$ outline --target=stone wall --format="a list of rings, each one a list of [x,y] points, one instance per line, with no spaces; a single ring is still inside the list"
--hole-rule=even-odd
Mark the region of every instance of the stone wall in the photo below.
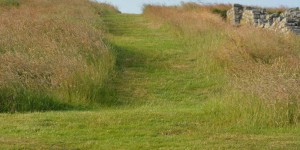
[[[241,5],[237,4],[234,4],[232,9],[230,9],[227,13],[227,19],[234,25],[240,25],[247,24],[252,25],[263,28],[271,29],[280,32],[289,33],[287,32],[292,32],[297,34],[300,35],[300,9],[298,8],[289,9],[284,12],[285,13],[279,14],[276,13],[272,14],[268,14],[266,9],[255,7],[245,7]]]
[[[241,22],[243,14],[243,6],[238,4],[234,4],[232,9],[230,9],[227,13],[227,18],[231,23],[235,25],[239,25]]]

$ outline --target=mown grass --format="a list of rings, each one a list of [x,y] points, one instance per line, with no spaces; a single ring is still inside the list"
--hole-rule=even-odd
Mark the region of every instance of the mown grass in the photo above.
[[[217,148],[228,149],[296,149],[299,145],[299,129],[293,128],[277,128],[259,129],[255,128],[249,129],[238,128],[233,125],[227,128],[220,128],[221,124],[207,124],[199,110],[183,109],[174,108],[174,110],[166,109],[163,107],[139,107],[141,108],[120,109],[96,111],[75,112],[59,112],[37,113],[13,115],[4,114],[0,115],[1,120],[6,120],[0,126],[1,140],[0,138],[1,148],[14,149],[22,148],[29,149],[127,149],[213,149]],[[211,119],[207,116],[207,120]]]
[[[150,6],[146,7],[144,15],[136,15],[120,14],[111,12],[102,14],[102,20],[98,23],[103,25],[110,34],[106,34],[108,43],[115,49],[116,65],[116,76],[108,85],[115,87],[114,96],[117,100],[117,104],[112,107],[102,107],[88,111],[74,111],[39,112],[20,114],[1,114],[0,137],[0,147],[8,149],[126,149],[297,149],[300,144],[300,129],[297,120],[288,120],[299,110],[297,105],[286,105],[285,101],[279,101],[274,105],[268,101],[273,95],[269,93],[266,97],[255,91],[256,87],[251,87],[244,83],[247,77],[252,77],[248,70],[240,70],[239,64],[263,65],[271,66],[276,56],[268,57],[266,62],[261,61],[264,57],[255,58],[250,57],[250,53],[256,53],[249,46],[243,47],[241,41],[247,42],[238,31],[249,30],[255,34],[261,34],[254,29],[250,28],[245,29],[241,28],[237,29],[226,25],[222,18],[211,13],[211,9],[197,9],[198,5],[193,5],[193,10],[185,5],[181,7],[158,7]],[[247,75],[242,78],[237,78],[243,71]],[[243,91],[239,86],[248,87],[247,91]],[[262,81],[261,76],[252,76]],[[259,45],[260,40],[253,42]],[[241,48],[246,50],[239,53]],[[235,42],[229,38],[235,38]],[[263,88],[271,91],[273,89]]]

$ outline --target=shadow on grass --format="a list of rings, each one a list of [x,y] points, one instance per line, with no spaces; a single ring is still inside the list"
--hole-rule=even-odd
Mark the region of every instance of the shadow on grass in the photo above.
[[[32,91],[27,90],[23,88],[12,89],[6,88],[2,88],[4,89],[0,89],[0,111],[1,113],[8,112],[12,113],[17,112],[28,112],[58,110],[69,110],[73,108],[73,106],[60,102],[57,99],[50,95],[42,92]]]
[[[117,44],[111,44],[111,45],[115,51],[117,59],[116,58],[116,63],[117,71],[121,72],[125,70],[127,68],[148,68],[151,67],[147,64],[146,63],[148,57],[141,53],[136,52],[138,51],[131,50],[128,48],[116,45]]]
[[[144,54],[135,50],[134,48],[130,48],[125,46],[121,46],[116,44],[111,44],[111,45],[115,52],[116,60],[116,75],[117,75],[113,80],[114,86],[116,90],[116,97],[124,106],[127,105],[135,105],[139,103],[135,96],[133,90],[137,87],[133,87],[132,83],[130,82],[133,82],[134,78],[139,77],[139,73],[145,73],[148,69],[154,67],[147,63],[148,57]]]
[[[111,79],[106,82],[104,87],[92,89],[90,90],[91,94],[91,95],[95,96],[90,98],[90,99],[95,100],[90,103],[91,108],[92,107],[95,107],[92,105],[96,105],[96,107],[113,107],[122,106],[123,104],[123,102],[118,99],[117,91],[116,90],[115,86],[113,82],[114,82],[114,75]]]
[[[96,84],[88,84],[92,86],[88,88],[86,95],[83,99],[89,100],[82,104],[76,104],[72,102],[72,99],[76,99],[76,91],[70,91],[70,96],[66,99],[57,96],[57,94],[46,91],[38,90],[31,90],[17,86],[13,86],[13,85],[9,88],[0,88],[0,113],[30,112],[60,111],[77,110],[88,110],[102,108],[117,107],[126,105],[126,101],[122,100],[120,93],[117,92],[117,86],[116,81],[122,74],[123,70],[127,67],[133,66],[139,64],[144,64],[144,58],[126,49],[119,47],[115,45],[111,45],[112,47],[112,51],[114,51],[117,58],[116,63],[116,68],[117,76],[112,73],[111,77],[105,82],[103,86],[100,86]],[[123,82],[120,84],[126,84],[127,81],[120,80],[117,82]]]
[[[19,88],[13,89],[0,89],[0,113],[31,112],[59,111],[64,111],[75,110],[82,111],[101,108],[113,107],[122,106],[123,104],[117,97],[116,91],[114,87],[111,87],[113,83],[108,83],[108,85],[99,89],[94,89],[89,92],[93,95],[85,98],[90,99],[90,101],[84,104],[69,102],[66,100],[60,98],[56,95],[48,92],[34,91]]]
[[[118,100],[114,86],[113,88],[112,80],[110,80],[103,86],[96,86],[93,88],[89,89],[88,94],[83,98],[89,101],[77,103],[67,99],[75,98],[74,94],[70,97],[62,97],[55,93],[52,93],[48,91],[36,90],[31,90],[24,88],[11,86],[10,88],[0,88],[0,113],[31,112],[59,111],[67,111],[72,110],[83,111],[87,110],[120,106],[124,104]]]

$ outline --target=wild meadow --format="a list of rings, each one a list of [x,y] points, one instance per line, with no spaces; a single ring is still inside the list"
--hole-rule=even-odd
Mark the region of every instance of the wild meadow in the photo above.
[[[220,92],[216,93],[214,89],[211,93],[211,99],[207,103],[208,110],[214,110],[211,113],[217,112],[223,114],[224,119],[241,124],[259,126],[287,126],[299,124],[300,115],[299,86],[299,75],[300,71],[299,56],[299,47],[300,49],[299,37],[292,35],[279,34],[275,32],[261,29],[249,26],[241,27],[233,27],[217,15],[213,14],[214,10],[225,10],[229,7],[223,6],[200,6],[196,4],[185,4],[180,7],[169,8],[158,6],[147,6],[145,9],[145,15],[149,17],[168,24],[180,31],[179,33],[188,45],[195,45],[199,51],[194,55],[199,55],[199,58],[204,59],[199,64],[199,68],[205,67],[203,71],[207,73],[217,85],[220,85]]]
[[[105,44],[103,32],[99,28],[100,18],[96,11],[100,11],[100,5],[86,1],[79,0],[61,1],[34,0],[16,1],[18,0],[11,1],[5,0],[0,2],[2,6],[1,10],[0,19],[1,23],[0,30],[2,37],[0,41],[0,84],[1,112],[37,111],[69,109],[78,105],[84,106],[97,101],[100,103],[104,101],[103,96],[106,89],[106,83],[113,72],[115,58],[110,50],[110,47]]]
[[[248,26],[235,27],[226,21],[226,11],[232,7],[224,4],[204,6],[193,3],[184,3],[180,6],[171,7],[150,5],[145,6],[143,14],[122,14],[113,6],[82,0],[0,0],[0,83],[0,149],[7,149],[298,149],[300,145],[300,50],[300,37],[292,34],[283,34]],[[269,11],[279,11],[283,8],[274,8]]]

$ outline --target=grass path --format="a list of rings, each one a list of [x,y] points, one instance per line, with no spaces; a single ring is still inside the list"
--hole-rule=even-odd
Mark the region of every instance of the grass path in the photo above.
[[[203,71],[206,66],[200,66],[204,60],[199,59],[200,52],[192,45],[187,45],[184,39],[178,35],[175,31],[166,25],[157,25],[146,19],[141,15],[118,14],[106,16],[105,21],[111,34],[109,39],[118,54],[117,65],[118,76],[113,83],[117,90],[118,107],[102,108],[89,111],[76,111],[17,114],[0,114],[0,149],[16,149],[20,148],[35,149],[160,149],[210,149],[215,148],[240,149],[246,147],[250,149],[297,149],[300,144],[298,129],[244,129],[231,125],[225,127],[220,124],[214,124],[208,123],[212,114],[208,115],[202,109],[203,103],[208,100],[209,94],[220,92],[218,85],[214,80],[218,75],[211,74]]]
[[[200,104],[204,99],[205,101],[207,91],[216,84],[210,80],[210,77],[203,73],[201,73],[198,66],[197,53],[196,49],[190,50],[188,46],[183,42],[181,37],[174,32],[167,26],[156,25],[150,22],[140,15],[122,15],[107,16],[105,20],[111,34],[111,41],[118,54],[117,67],[118,65],[119,75],[116,81],[117,88],[120,100],[128,104],[141,104],[168,107],[187,105],[194,106]]]

